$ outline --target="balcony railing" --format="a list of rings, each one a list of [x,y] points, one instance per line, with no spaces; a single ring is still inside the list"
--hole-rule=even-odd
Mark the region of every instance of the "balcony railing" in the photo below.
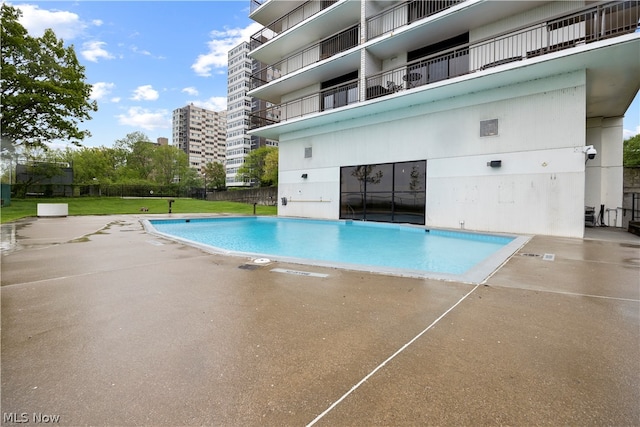
[[[449,49],[408,63],[401,67],[366,77],[365,99],[359,99],[358,82],[352,82],[279,105],[274,105],[253,114],[251,124],[252,129],[327,110],[424,86],[440,81],[510,63],[524,60],[609,38],[640,31],[640,0],[614,2],[584,9],[579,12],[530,25],[519,30]]]
[[[296,8],[296,9],[284,16],[278,19],[251,36],[250,41],[250,49],[252,50],[273,39],[283,32],[323,10],[337,2],[339,0],[326,0],[320,1],[314,0],[310,0]],[[252,7],[254,2],[259,0],[252,0]],[[261,4],[265,1],[261,0]]]
[[[251,75],[251,89],[254,89],[302,68],[333,56],[341,52],[351,49],[359,44],[359,36],[360,26],[355,26],[335,36],[313,45],[282,60],[275,64],[265,66]]]
[[[370,40],[416,21],[440,12],[467,0],[432,0],[428,1],[416,0],[411,0],[384,11],[366,20],[367,30],[367,40]]]
[[[370,99],[391,94],[403,90],[411,89],[458,76],[570,48],[576,46],[636,31],[640,17],[640,1],[622,1],[589,8],[580,12],[532,25],[514,32],[472,43],[463,45],[408,63],[401,67],[372,75],[366,78],[366,98]]]
[[[321,91],[305,97],[281,104],[270,106],[263,110],[256,112],[251,115],[251,129],[269,125],[323,111],[330,110],[359,102],[359,88],[358,81],[354,80]]]

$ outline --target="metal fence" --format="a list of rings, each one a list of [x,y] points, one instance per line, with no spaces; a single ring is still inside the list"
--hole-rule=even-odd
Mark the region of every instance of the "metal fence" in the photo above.
[[[367,100],[402,90],[415,88],[439,81],[523,60],[593,42],[637,31],[640,18],[640,1],[621,1],[588,8],[576,13],[530,25],[515,31],[456,47],[406,64],[400,67],[370,76],[366,78]]]
[[[618,1],[589,7],[573,13],[527,25],[519,29],[481,40],[465,44],[407,63],[400,67],[371,75],[365,78],[365,100],[349,94],[345,98],[348,102],[335,106],[342,106],[395,93],[399,91],[412,89],[440,81],[510,63],[520,61],[589,43],[638,31],[640,16],[640,1]],[[318,112],[325,110],[324,105],[324,90],[280,105],[272,105],[251,115],[251,129]],[[281,77],[282,69],[271,68],[267,77],[267,69],[263,69],[263,75],[252,76],[258,86]],[[319,45],[314,45],[318,53]],[[357,93],[358,82],[354,86]]]
[[[283,16],[274,21],[254,34],[250,38],[250,49],[252,50],[273,39],[283,32],[302,22],[337,2],[337,0],[325,0],[321,1],[315,0],[310,0]],[[253,7],[250,12],[253,12]]]
[[[416,0],[406,2],[387,10],[367,19],[366,23],[367,33],[367,40],[370,40],[416,21],[440,12],[467,0],[432,0],[428,1]]]
[[[186,187],[151,185],[129,185],[115,184],[111,185],[105,184],[83,185],[54,185],[46,186],[13,184],[11,188],[12,197],[17,198],[73,197],[179,197],[183,197],[205,199],[205,188],[197,187]],[[210,189],[207,191],[214,191]]]
[[[318,62],[350,49],[359,44],[359,26],[354,26],[348,30],[308,47],[301,51],[293,54],[274,64],[267,65],[251,75],[251,89],[257,88],[268,83],[307,66]]]
[[[251,120],[250,125],[252,129],[311,114],[332,109],[359,102],[360,100],[358,86],[358,81],[354,80],[346,83],[329,88],[317,93],[285,103],[277,105],[273,105],[250,116]]]
[[[640,193],[632,193],[632,202],[631,217],[631,221],[640,221]]]

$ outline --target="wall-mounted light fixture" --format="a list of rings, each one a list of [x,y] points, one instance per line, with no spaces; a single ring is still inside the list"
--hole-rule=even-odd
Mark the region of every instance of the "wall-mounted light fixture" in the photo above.
[[[304,179],[307,179],[308,178],[308,174],[307,173],[304,173],[300,176]]]
[[[489,166],[493,168],[497,168],[501,167],[501,160],[494,160],[487,162],[487,166]]]

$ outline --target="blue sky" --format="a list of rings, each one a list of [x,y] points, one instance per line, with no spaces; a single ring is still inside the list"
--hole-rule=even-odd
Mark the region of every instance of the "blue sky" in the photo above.
[[[242,41],[247,41],[260,27],[248,18],[249,0],[230,1],[8,1],[24,12],[20,22],[32,36],[40,36],[46,28],[51,28],[67,44],[73,44],[78,60],[85,68],[86,81],[93,85],[93,96],[98,102],[99,111],[92,114],[93,119],[83,124],[93,135],[82,143],[87,146],[112,146],[114,141],[136,131],[144,132],[153,142],[159,137],[167,137],[171,143],[171,120],[173,111],[190,103],[216,111],[226,110],[227,82],[227,52]]]
[[[85,146],[112,146],[115,141],[135,131],[144,132],[153,142],[159,137],[167,137],[171,143],[171,120],[173,110],[191,104],[218,111],[226,109],[227,67],[227,52],[259,30],[260,26],[249,19],[249,0],[210,0],[206,1],[13,1],[8,3],[20,8],[24,13],[21,22],[32,36],[40,36],[45,28],[50,28],[68,44],[73,44],[80,63],[85,66],[87,82],[94,85],[93,96],[98,102],[99,109],[83,127],[91,131],[92,137],[84,141]],[[640,133],[640,96],[636,96],[624,119],[624,138]]]

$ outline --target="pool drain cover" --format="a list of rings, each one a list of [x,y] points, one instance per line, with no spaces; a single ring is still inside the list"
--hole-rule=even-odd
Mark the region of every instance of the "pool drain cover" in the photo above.
[[[260,268],[260,266],[259,265],[247,264],[243,264],[238,267],[239,269],[252,270],[256,270]]]
[[[252,261],[256,264],[266,264],[271,262],[270,259],[264,258],[259,258]]]

